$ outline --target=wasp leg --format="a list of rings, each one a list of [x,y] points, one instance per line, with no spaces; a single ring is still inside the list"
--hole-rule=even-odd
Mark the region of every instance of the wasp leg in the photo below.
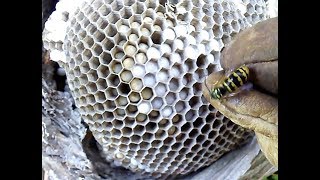
[[[229,98],[234,96],[245,91],[248,91],[252,89],[253,88],[253,84],[249,82],[246,83],[238,88],[237,90],[232,93],[230,93],[224,96],[223,98]]]
[[[226,94],[226,95],[222,97],[222,99],[226,99],[234,96],[240,93],[240,91],[236,90],[238,91],[236,91],[232,93]]]

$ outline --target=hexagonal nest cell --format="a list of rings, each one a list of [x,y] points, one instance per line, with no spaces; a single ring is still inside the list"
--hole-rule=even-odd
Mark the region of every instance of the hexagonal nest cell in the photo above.
[[[219,69],[219,59],[222,48],[239,32],[252,24],[265,19],[265,4],[263,0],[242,1],[247,11],[243,15],[233,2],[216,0],[189,0],[175,4],[173,11],[164,4],[157,1],[133,0],[84,0],[69,17],[63,49],[66,55],[66,62],[64,66],[71,92],[76,101],[76,106],[80,108],[83,119],[87,122],[97,141],[101,144],[108,159],[116,164],[137,172],[150,176],[162,178],[190,173],[202,167],[210,165],[224,154],[241,144],[251,135],[240,127],[234,124],[215,109],[206,101],[201,92],[201,84],[208,75]]]

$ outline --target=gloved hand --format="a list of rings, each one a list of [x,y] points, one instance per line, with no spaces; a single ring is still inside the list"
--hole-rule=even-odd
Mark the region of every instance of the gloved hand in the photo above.
[[[278,91],[278,17],[260,22],[238,34],[235,38],[222,52],[221,61],[221,65],[224,70],[219,72],[213,73],[208,76],[202,87],[204,95],[209,102],[218,110],[236,124],[254,131],[262,151],[273,166],[278,166],[278,101],[277,97]],[[232,96],[224,98],[220,100],[216,100],[210,97],[210,90],[212,90],[213,86],[221,77],[225,76],[226,72],[237,68],[244,64],[246,64],[250,71],[248,81],[254,85],[250,90],[244,90]]]

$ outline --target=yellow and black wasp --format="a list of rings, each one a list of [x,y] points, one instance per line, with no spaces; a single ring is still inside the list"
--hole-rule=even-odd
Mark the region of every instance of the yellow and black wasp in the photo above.
[[[218,82],[214,84],[214,87],[210,90],[209,88],[209,90],[211,97],[211,98],[219,100],[227,95],[228,93],[231,94],[235,93],[238,89],[248,81],[249,75],[249,68],[245,65],[243,65],[238,68],[230,73],[229,75],[225,76],[218,81]]]

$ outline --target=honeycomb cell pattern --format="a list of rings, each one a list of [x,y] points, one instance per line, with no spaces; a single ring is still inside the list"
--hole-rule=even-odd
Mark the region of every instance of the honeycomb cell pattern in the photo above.
[[[257,0],[243,1],[248,11],[243,15],[230,1],[212,0],[195,0],[174,4],[169,8],[163,1],[139,0],[91,0],[83,2],[69,18],[66,36],[63,48],[67,55],[67,62],[65,66],[69,87],[83,118],[88,124],[96,139],[102,146],[108,160],[115,164],[149,176],[165,178],[170,175],[174,176],[186,174],[202,167],[210,165],[224,154],[241,144],[252,134],[233,123],[210,105],[203,96],[201,90],[201,85],[206,77],[213,72],[219,70],[219,64],[221,49],[231,40],[233,36],[249,26],[266,18],[264,1]]]

